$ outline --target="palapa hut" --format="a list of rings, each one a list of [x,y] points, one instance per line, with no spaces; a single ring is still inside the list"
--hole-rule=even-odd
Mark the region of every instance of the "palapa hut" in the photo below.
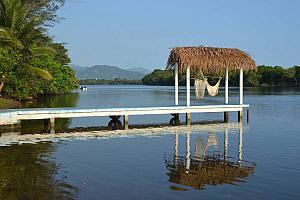
[[[235,48],[221,48],[198,46],[200,47],[177,47],[172,49],[168,59],[166,70],[175,70],[175,105],[178,105],[178,72],[186,72],[186,86],[187,90],[186,97],[186,105],[190,107],[190,77],[191,71],[198,72],[200,71],[204,74],[225,74],[225,104],[229,104],[228,93],[228,70],[240,70],[240,103],[241,107],[247,107],[247,105],[243,105],[243,71],[248,70],[256,70],[256,64],[249,54],[245,53],[245,52]],[[187,122],[189,119],[189,114],[187,114]],[[242,116],[242,112],[238,112],[240,113],[240,119]],[[226,111],[225,113],[225,119],[226,117]]]

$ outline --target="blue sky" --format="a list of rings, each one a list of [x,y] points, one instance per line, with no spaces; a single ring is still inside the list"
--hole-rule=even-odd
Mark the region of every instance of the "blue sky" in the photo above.
[[[78,65],[89,66],[97,64],[107,64],[126,68],[135,67],[142,67],[147,69],[164,68],[171,47],[180,46],[196,46],[200,45],[222,47],[234,47],[239,48],[251,54],[258,64],[290,66],[295,65],[300,65],[300,23],[299,16],[300,0],[295,0],[66,0],[66,4],[58,13],[66,19],[49,31],[55,38],[56,42],[66,42],[73,63]]]

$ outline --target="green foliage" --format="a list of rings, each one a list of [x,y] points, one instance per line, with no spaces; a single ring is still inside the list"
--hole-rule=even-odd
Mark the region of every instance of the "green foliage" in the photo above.
[[[279,66],[271,67],[273,66],[267,66],[261,65],[263,66],[258,66],[258,71],[248,71],[244,73],[245,78],[244,79],[244,85],[247,86],[299,86],[300,78],[300,66],[296,66],[288,68],[287,69]],[[145,76],[142,80],[143,84],[150,85],[174,85],[174,76],[172,71],[168,71],[156,69],[151,73]],[[229,84],[232,86],[239,86],[239,71],[231,71],[229,74]],[[185,85],[185,75],[180,73],[179,78],[179,85]],[[195,77],[195,75],[191,75],[191,77]],[[224,85],[224,78],[222,81]],[[193,81],[190,82],[193,84]]]
[[[174,77],[173,72],[169,71],[162,70],[158,69],[155,69],[153,72],[145,76],[142,80],[143,84],[148,85],[174,85]],[[180,75],[180,80],[182,80],[182,78]]]
[[[0,0],[0,87],[0,92],[6,96],[21,99],[38,96],[40,94],[56,94],[72,90],[78,86],[74,71],[66,65],[70,63],[70,59],[63,44],[54,43],[51,37],[47,35],[47,25],[59,21],[56,12],[63,4],[65,0]]]

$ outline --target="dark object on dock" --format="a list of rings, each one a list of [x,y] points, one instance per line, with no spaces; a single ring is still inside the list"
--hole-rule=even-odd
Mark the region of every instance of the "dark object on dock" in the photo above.
[[[174,117],[170,120],[169,124],[170,122],[170,125],[177,126],[175,125],[180,125],[181,122],[180,121],[179,114],[177,113],[172,113],[174,114],[170,114]]]
[[[117,130],[122,129],[122,124],[120,120],[119,120],[121,116],[109,116],[111,119],[109,123],[108,124],[108,129],[111,130]]]

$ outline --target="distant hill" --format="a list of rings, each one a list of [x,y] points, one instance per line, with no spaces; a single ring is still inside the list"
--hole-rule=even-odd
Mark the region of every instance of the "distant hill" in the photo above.
[[[87,67],[77,65],[73,64],[70,64],[71,68],[72,68],[77,72],[81,71],[85,69],[87,69]]]
[[[145,75],[149,74],[150,72],[151,74],[151,71],[143,68],[137,68],[139,67],[135,68],[131,68],[127,69],[127,70],[135,72],[139,72]]]
[[[112,80],[116,78],[131,80],[141,80],[145,75],[145,74],[138,71],[128,70],[122,69],[118,67],[114,66],[104,65],[96,65],[92,67],[83,67],[75,65],[71,65],[76,72],[76,76],[79,80],[94,79],[101,79]]]

